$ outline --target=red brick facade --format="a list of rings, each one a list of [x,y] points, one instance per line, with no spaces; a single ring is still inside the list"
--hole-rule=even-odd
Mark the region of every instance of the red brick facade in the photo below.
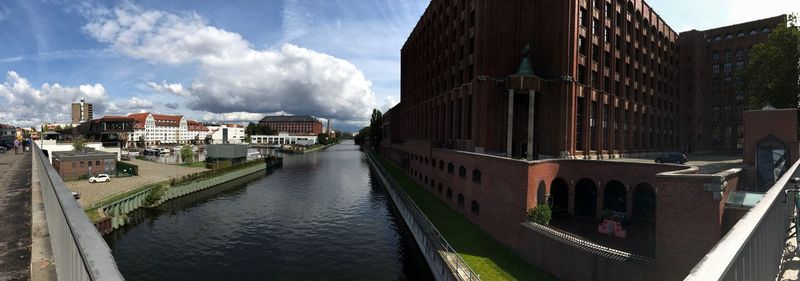
[[[316,136],[323,132],[322,123],[314,117],[308,116],[266,116],[258,123],[269,127],[279,133],[287,133],[291,135],[306,136]]]
[[[750,49],[755,45],[766,41],[769,33],[777,26],[786,22],[786,15],[703,31],[692,30],[680,34],[681,60],[681,90],[684,120],[683,150],[687,152],[729,151],[742,152],[744,139],[743,131],[742,114],[747,107],[747,93],[738,91],[736,86],[738,82],[737,74],[747,65]]]
[[[672,165],[580,160],[561,160],[527,161],[432,147],[429,141],[414,141],[401,144],[383,144],[382,155],[403,169],[423,187],[469,219],[490,235],[532,263],[564,280],[681,280],[724,234],[725,202],[729,193],[738,189],[738,170],[711,175],[696,175],[697,169]],[[611,182],[620,182],[626,187],[627,217],[638,217],[635,194],[640,189],[651,189],[655,194],[655,212],[654,216],[655,234],[651,243],[655,244],[655,264],[643,264],[615,261],[556,241],[524,226],[526,211],[547,200],[554,200],[554,185],[558,180],[566,183],[567,203],[570,216],[577,216],[576,211],[581,206],[576,198],[579,182],[590,183],[596,188],[594,217],[599,218],[604,208],[604,192]]]

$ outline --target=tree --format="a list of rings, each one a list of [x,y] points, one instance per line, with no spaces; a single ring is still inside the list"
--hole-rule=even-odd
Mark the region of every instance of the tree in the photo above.
[[[74,139],[72,144],[74,152],[75,151],[83,151],[86,147],[86,142],[84,138],[82,137],[78,137]]]
[[[181,148],[180,153],[181,157],[186,164],[192,164],[193,160],[193,153],[191,147],[188,145],[183,145]]]
[[[383,136],[382,129],[382,113],[378,109],[374,109],[371,117],[370,124],[369,136],[371,144],[373,148],[377,148],[380,144],[382,140]]]
[[[271,128],[268,126],[251,122],[246,126],[245,131],[246,135],[250,136],[255,135],[275,135],[276,132]]]
[[[324,145],[331,143],[331,141],[329,135],[326,133],[321,133],[317,135],[318,139],[318,143]]]
[[[789,15],[787,24],[777,27],[773,32],[769,34],[767,42],[755,45],[750,52],[748,65],[738,75],[741,82],[739,86],[740,91],[748,94],[748,102],[751,109],[759,109],[768,104],[776,108],[798,108],[800,89],[800,28],[797,24],[796,15]]]
[[[359,131],[354,138],[354,143],[357,145],[361,145],[365,143],[366,139],[369,135],[370,127],[365,127],[360,130]]]

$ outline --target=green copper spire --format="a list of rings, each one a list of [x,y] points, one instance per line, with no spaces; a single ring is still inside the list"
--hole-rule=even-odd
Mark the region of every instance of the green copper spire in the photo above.
[[[532,67],[528,58],[528,54],[530,50],[530,47],[527,43],[523,49],[522,54],[523,57],[517,72],[516,75],[534,75],[534,73]]]

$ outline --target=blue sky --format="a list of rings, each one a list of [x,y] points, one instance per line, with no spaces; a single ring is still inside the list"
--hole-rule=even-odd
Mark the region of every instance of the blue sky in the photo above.
[[[332,119],[340,128],[353,129],[363,124],[371,107],[386,109],[399,101],[399,50],[429,1],[424,0],[352,0],[216,1],[164,0],[124,1],[0,0],[0,76],[0,123],[30,126],[48,122],[66,122],[69,118],[67,104],[84,96],[94,104],[100,114],[123,114],[142,111],[182,114],[202,121],[241,121],[256,120],[267,113],[311,114]],[[676,30],[705,29],[787,13],[800,11],[800,1],[770,0],[755,1],[733,0],[653,0],[647,2]]]

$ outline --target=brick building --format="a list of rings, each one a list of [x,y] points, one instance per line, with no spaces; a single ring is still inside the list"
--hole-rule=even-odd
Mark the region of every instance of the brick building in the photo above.
[[[697,95],[710,95],[702,87],[691,93],[682,89],[697,88],[709,76],[702,72],[691,82],[683,78],[681,49],[692,44],[673,30],[643,1],[610,0],[544,0],[538,1],[432,0],[401,50],[401,102],[384,115],[384,139],[380,153],[407,173],[414,180],[523,258],[564,280],[681,280],[725,233],[726,200],[739,186],[740,169],[698,174],[698,169],[669,165],[577,160],[619,158],[684,150],[688,148],[685,99],[693,96],[701,108],[693,111],[696,116],[707,106]],[[593,248],[590,243],[574,244],[598,232],[596,222],[605,213],[614,213],[631,222],[628,238]],[[553,206],[557,235],[524,223],[526,210],[545,203]],[[730,50],[707,41],[707,34],[727,34],[727,28],[701,32],[705,50]],[[685,67],[713,70],[713,59],[699,56]],[[603,252],[609,247],[623,251],[626,255]],[[763,34],[755,37],[729,40],[763,40]],[[729,28],[736,31],[750,25],[744,24]],[[693,130],[698,133],[709,129],[704,125]],[[687,32],[684,36],[699,36],[697,32]],[[760,23],[772,24],[771,18]]]
[[[259,124],[267,126],[279,133],[287,133],[291,135],[306,136],[315,136],[323,132],[323,127],[321,122],[317,119],[311,116],[266,116],[260,120]]]
[[[60,151],[52,152],[52,164],[55,169],[64,180],[74,180],[78,179],[82,176],[95,176],[99,174],[103,174],[116,175],[116,168],[117,154],[89,149],[82,151]]]
[[[714,151],[743,152],[743,131],[742,114],[747,108],[746,94],[737,90],[737,73],[747,65],[750,50],[754,45],[765,42],[770,32],[780,24],[785,24],[787,19],[785,15],[703,31],[691,30],[680,34],[681,78],[681,95],[684,102],[685,129],[683,150],[690,152],[707,152]]]

